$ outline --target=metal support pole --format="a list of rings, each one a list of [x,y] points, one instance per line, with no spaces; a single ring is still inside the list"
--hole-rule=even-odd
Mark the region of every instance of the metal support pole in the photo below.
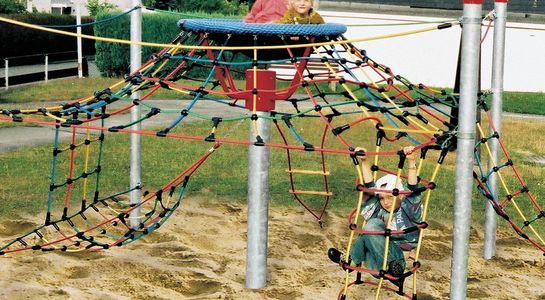
[[[496,131],[500,134],[501,128],[502,98],[503,88],[504,66],[505,41],[507,0],[500,1],[496,0],[495,5],[494,36],[492,71],[492,80],[491,84],[493,96],[493,102],[491,108],[492,120],[495,126]],[[484,245],[483,258],[490,259],[494,257],[496,253],[496,238],[497,214],[490,203],[486,201],[485,208],[485,224]],[[492,156],[488,164],[489,172],[494,166],[494,162],[497,163],[499,156],[499,144],[497,139],[491,139],[490,144]],[[495,196],[498,189],[498,179],[497,175],[494,171],[490,177],[488,182],[491,191]],[[493,134],[493,129],[490,127],[490,133]]]
[[[248,168],[248,216],[247,230],[246,287],[250,289],[259,289],[266,286],[267,278],[267,253],[268,231],[268,217],[269,183],[270,148],[262,146],[257,146],[249,145]],[[262,118],[262,116],[269,116],[270,112],[257,112],[258,117],[257,121],[257,129],[264,142],[268,143],[270,139],[270,120]],[[255,134],[250,123],[250,130],[249,139],[255,141]]]
[[[48,58],[48,54],[45,54],[44,63],[45,67],[44,65],[44,71],[45,75],[44,78],[45,82],[48,82],[48,63],[49,59]]]
[[[131,133],[130,136],[130,187],[134,188],[141,185],[141,138],[139,134]],[[130,34],[131,42],[140,42],[142,39],[142,28],[141,24],[142,20],[141,9],[137,9],[131,12],[131,25]],[[136,44],[130,44],[130,70],[131,74],[137,72],[141,65],[141,46]],[[130,214],[130,223],[132,228],[137,228],[140,223],[140,207],[136,207]],[[142,194],[140,189],[134,189],[130,195],[130,204],[139,204],[141,201]],[[131,122],[134,122],[140,119],[141,113],[141,109],[139,105],[136,105],[131,108]],[[131,130],[141,130],[141,123],[137,123],[131,126]],[[140,92],[134,92],[130,95],[132,99],[139,99],[140,95]],[[132,7],[140,6],[140,0],[131,0]]]
[[[463,19],[463,29],[461,67],[460,105],[459,110],[459,126],[457,138],[458,144],[456,162],[456,169],[453,235],[453,250],[451,269],[450,299],[457,300],[466,299],[467,282],[469,237],[471,214],[471,202],[473,179],[473,152],[475,144],[475,136],[476,108],[479,80],[480,33],[482,4],[482,0],[464,0]]]
[[[82,54],[82,43],[81,32],[82,34],[81,27],[81,0],[76,0],[76,24],[78,25],[76,30],[78,35],[77,38],[77,50],[78,72],[78,77],[81,78],[83,77]]]
[[[9,61],[6,57],[4,60],[5,66],[5,90],[8,90],[9,88]]]

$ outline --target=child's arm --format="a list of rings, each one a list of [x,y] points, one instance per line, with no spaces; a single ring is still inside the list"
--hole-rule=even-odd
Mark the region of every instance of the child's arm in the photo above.
[[[407,162],[406,160],[408,170],[407,174],[408,178],[407,177],[407,182],[409,186],[413,186],[417,185],[418,181],[417,173],[417,169],[414,150],[414,146],[407,146],[402,149],[406,157]]]
[[[364,156],[360,158],[361,164],[362,173],[364,186],[368,186],[375,183],[374,182],[372,172],[370,167],[368,163],[367,157],[365,154]],[[356,152],[361,151],[366,152],[365,148],[356,147],[354,151]]]

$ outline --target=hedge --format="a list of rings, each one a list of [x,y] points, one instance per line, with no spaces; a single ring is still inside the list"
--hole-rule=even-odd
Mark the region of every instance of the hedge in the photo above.
[[[96,52],[95,61],[100,72],[104,75],[109,76],[122,75],[128,72],[130,59],[130,46],[121,44],[101,42],[95,42]],[[142,14],[142,40],[147,42],[168,43],[179,33],[177,22],[180,16],[160,14]],[[125,16],[114,22],[103,25],[99,24],[95,26],[95,32],[97,36],[128,40],[130,39],[130,16]],[[160,49],[148,47],[142,47],[142,58],[144,62],[154,53]],[[98,14],[97,20],[111,17],[119,13],[113,12]]]
[[[95,62],[102,75],[107,76],[115,76],[124,75],[129,72],[130,52],[130,46],[120,44],[101,42],[96,42],[96,51]],[[170,43],[180,31],[176,23],[183,17],[175,13],[170,14],[160,13],[147,13],[142,15],[142,40],[147,42],[164,43]],[[124,16],[115,22],[104,25],[99,24],[95,26],[95,32],[97,36],[114,38],[126,40],[130,40],[130,16]],[[150,58],[152,54],[157,52],[161,49],[149,47],[142,47],[142,61],[145,62]],[[188,73],[187,76],[201,78],[209,72],[209,69],[201,68],[196,68]],[[182,16],[217,18],[226,18],[226,16],[215,14],[211,15],[200,12],[198,13],[188,13]],[[111,12],[99,14],[97,20],[108,18],[116,14]],[[241,16],[228,16],[231,18],[241,18]]]
[[[32,29],[7,23],[3,23],[0,27],[0,58],[40,54],[73,51],[77,51],[76,44],[76,38],[64,35],[56,34]],[[74,16],[47,14],[41,13],[33,14],[18,14],[2,15],[2,17],[16,20],[27,23],[42,25],[75,25],[76,21]],[[83,51],[84,55],[93,55],[95,52],[94,41],[83,39]],[[82,28],[82,33],[90,35],[94,35],[92,26],[86,26]],[[90,17],[82,17],[82,23],[90,23],[95,20]],[[76,32],[76,27],[72,28],[63,28],[64,31]]]

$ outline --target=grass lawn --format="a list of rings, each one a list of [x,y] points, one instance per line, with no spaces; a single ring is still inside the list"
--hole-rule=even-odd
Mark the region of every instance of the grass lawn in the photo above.
[[[73,101],[91,95],[96,91],[100,91],[109,86],[123,80],[120,78],[113,78],[94,77],[81,79],[75,78],[52,80],[47,83],[39,83],[13,87],[7,91],[3,90],[0,91],[0,108],[2,103],[18,103],[24,106],[24,103],[33,102],[41,102],[58,101],[64,102]],[[513,92],[505,91],[503,98],[503,111],[508,112],[545,115],[545,93],[521,92]],[[150,97],[152,99],[182,99],[185,97],[177,92],[160,89]],[[183,81],[178,81],[179,84],[186,84],[196,86],[195,82]],[[321,84],[322,89],[326,91],[330,91],[326,84]],[[278,86],[279,88],[287,86],[287,83],[281,82]],[[245,86],[241,81],[236,81],[237,86]],[[486,100],[490,104],[492,100],[492,96],[488,96]]]
[[[18,150],[13,153],[0,155],[0,192],[3,204],[0,209],[0,218],[21,214],[35,214],[45,211],[51,174],[51,145]],[[222,145],[191,179],[187,193],[211,199],[226,201],[246,201],[247,146]],[[210,143],[152,137],[144,137],[143,142],[143,181],[145,190],[154,191],[170,180],[211,147]],[[545,194],[543,180],[545,176],[545,167],[526,161],[529,156],[543,156],[544,143],[542,137],[545,125],[535,121],[514,121],[508,118],[503,124],[504,132],[503,136],[506,146],[533,194],[538,197]],[[0,103],[18,103],[23,106],[26,102],[63,100],[72,101],[118,82],[120,78],[87,78],[83,79],[66,79],[51,81],[47,84],[36,84],[17,87],[0,93]],[[124,191],[128,185],[129,160],[128,135],[108,133],[104,149],[100,187],[101,196]],[[331,174],[329,182],[333,191],[330,208],[347,212],[356,206],[358,194],[354,191],[356,176],[355,168],[349,156],[327,155],[327,167]],[[429,218],[445,223],[451,223],[454,197],[454,164],[455,154],[451,153],[446,159],[436,180],[438,187],[432,193],[429,209]],[[271,198],[273,204],[288,205],[298,205],[289,193],[289,178],[285,171],[287,165],[285,149],[273,149],[271,164]],[[545,114],[544,106],[538,104],[544,100],[544,94],[534,93],[513,93],[505,92],[504,102],[506,111]],[[292,158],[293,168],[315,170],[320,168],[320,156],[314,152],[295,152]],[[210,133],[210,122],[188,123],[179,128],[179,133],[206,136]],[[324,128],[320,120],[299,118],[294,123],[298,131],[307,133],[321,132],[315,128]],[[296,184],[300,189],[323,191],[323,185],[319,179],[302,176]],[[484,218],[483,209],[484,198],[475,191],[473,217],[475,222],[482,223]],[[229,139],[246,140],[248,124],[237,124],[229,133]],[[375,130],[362,130],[350,138],[370,142],[366,147],[372,149]],[[423,178],[429,178],[438,154],[430,154],[421,174]],[[57,182],[66,176],[68,161],[66,156],[59,160]],[[529,217],[535,215],[535,210],[527,200],[519,204],[521,212]],[[522,188],[513,181],[514,173],[504,179],[505,188],[512,192]],[[161,90],[152,98],[163,99],[179,97],[179,93]],[[320,207],[322,197],[312,197],[308,199],[312,207]],[[529,111],[523,109],[515,110],[517,103],[535,103],[525,106]],[[98,150],[91,150],[91,162],[97,159]],[[508,212],[518,218],[518,211],[510,207]],[[273,143],[281,143],[278,134],[273,134]],[[394,169],[395,161],[381,163]],[[81,187],[75,187],[73,194],[82,193]],[[326,147],[341,148],[337,142]],[[391,150],[397,150],[401,145],[396,142]],[[55,207],[60,207],[63,201],[57,201]],[[82,160],[79,153],[77,159]]]
[[[0,192],[2,203],[0,210],[0,218],[5,219],[17,215],[43,213],[46,207],[51,173],[51,145],[20,149],[13,153],[0,155]],[[220,147],[190,180],[187,194],[222,201],[245,201],[247,186],[247,147],[225,144]],[[212,143],[155,137],[143,137],[142,169],[144,189],[153,192],[180,173],[211,147]],[[543,203],[539,196],[545,194],[542,178],[545,178],[545,168],[525,159],[529,156],[543,154],[544,143],[540,137],[545,130],[545,124],[538,122],[526,122],[506,120],[504,124],[504,140],[514,161],[533,194],[538,196],[538,202]],[[124,190],[128,187],[129,159],[129,138],[126,134],[107,133],[103,151],[101,167],[100,195],[110,195]],[[347,155],[326,155],[327,169],[332,173],[329,178],[333,195],[329,208],[346,212],[355,207],[358,195],[354,188],[357,176],[352,160]],[[450,153],[444,163],[436,180],[438,187],[432,191],[429,212],[429,219],[449,224],[452,220],[452,212],[454,197],[454,172],[455,153]],[[282,205],[298,205],[289,193],[289,178],[285,171],[287,167],[286,152],[281,149],[273,149],[271,158],[270,189],[272,203]],[[292,157],[293,169],[319,170],[321,166],[318,152],[295,152]],[[207,136],[210,131],[209,121],[184,124],[177,132],[199,136]],[[312,176],[298,176],[296,186],[301,189],[323,191],[323,183]],[[317,132],[316,128],[324,128],[320,120],[304,118],[293,122],[299,132]],[[234,140],[247,140],[247,123],[230,125],[235,127],[227,132],[218,132],[219,136],[228,134],[227,138]],[[69,156],[67,152],[58,156],[57,183],[67,178]],[[484,198],[475,191],[473,216],[474,222],[480,223],[484,220],[483,208]],[[428,156],[421,174],[423,178],[430,178],[438,156],[433,150]],[[349,137],[369,142],[368,149],[372,148],[375,130],[362,130]],[[522,199],[517,203],[523,213],[530,217],[535,215],[535,210],[527,199]],[[521,187],[515,183],[514,175],[507,172],[504,180],[509,189],[514,192]],[[82,187],[74,185],[72,202],[92,196],[82,196]],[[76,174],[81,173],[84,159],[82,150],[76,154]],[[380,164],[394,170],[398,159],[381,158]],[[97,158],[98,149],[96,144],[91,147],[90,169]],[[311,206],[318,208],[321,203],[322,197],[307,198]],[[63,192],[55,195],[55,207],[61,208],[63,200]],[[279,134],[273,133],[273,143],[280,143]],[[511,207],[507,210],[517,219],[517,212]],[[335,140],[328,147],[341,148]],[[383,149],[399,149],[396,143]],[[92,195],[95,179],[90,179]],[[503,221],[500,226],[507,226]]]

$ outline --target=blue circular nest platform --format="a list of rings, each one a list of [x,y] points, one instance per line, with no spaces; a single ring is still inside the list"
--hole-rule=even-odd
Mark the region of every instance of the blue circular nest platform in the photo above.
[[[346,32],[347,28],[345,25],[335,23],[317,24],[286,24],[264,23],[245,23],[240,20],[226,19],[190,19],[186,20],[181,20],[177,23],[182,30],[197,32],[202,32],[222,34],[245,35],[270,36],[277,36],[286,35],[291,36],[332,37],[336,37]]]

